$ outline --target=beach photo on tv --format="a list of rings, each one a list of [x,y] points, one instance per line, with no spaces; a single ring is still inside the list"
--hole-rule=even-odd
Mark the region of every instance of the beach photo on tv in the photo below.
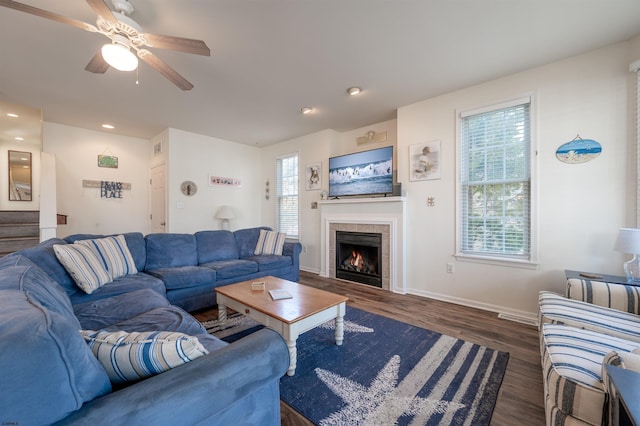
[[[329,176],[330,196],[381,194],[391,193],[393,189],[393,154],[392,147],[379,149],[331,158],[329,166]]]

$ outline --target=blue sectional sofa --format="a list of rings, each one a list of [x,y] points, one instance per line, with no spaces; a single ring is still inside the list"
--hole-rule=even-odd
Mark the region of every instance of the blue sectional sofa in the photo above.
[[[294,281],[298,279],[300,243],[286,243],[282,254],[255,254],[254,249],[262,227],[237,231],[204,231],[193,234],[123,234],[135,266],[130,273],[112,280],[88,294],[80,289],[53,251],[79,240],[96,240],[104,237],[93,235],[76,235],[61,239],[52,239],[0,259],[0,374],[3,384],[0,388],[0,423],[5,424],[35,425],[52,424],[151,424],[155,425],[196,424],[280,424],[279,397],[279,379],[289,367],[288,349],[280,335],[267,328],[228,345],[212,336],[186,311],[200,309],[215,304],[214,287],[273,274]],[[166,342],[179,348],[190,347],[195,355],[180,352],[180,364],[161,373],[153,372],[134,378],[126,377],[130,372],[120,365],[118,352],[104,352],[108,338],[123,335],[130,340],[139,334],[142,338],[135,360],[150,357]],[[117,349],[136,347],[127,341]]]

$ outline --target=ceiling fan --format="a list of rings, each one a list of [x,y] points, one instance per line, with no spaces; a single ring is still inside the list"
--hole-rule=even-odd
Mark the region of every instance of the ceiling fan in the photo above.
[[[110,0],[116,10],[115,14],[103,0],[85,0],[98,16],[95,26],[84,22],[11,0],[0,0],[0,6],[6,7],[76,27],[91,32],[96,32],[104,35],[110,39],[112,43],[103,45],[102,50],[97,52],[85,68],[88,72],[99,73],[105,73],[110,66],[123,71],[130,71],[137,68],[137,60],[136,56],[159,72],[182,90],[192,90],[193,85],[167,64],[143,46],[158,48],[209,56],[210,50],[204,41],[178,37],[154,34],[144,33],[139,25],[128,16],[134,9],[128,0]],[[117,55],[125,61],[120,63],[110,55]],[[132,54],[131,49],[135,51],[137,55]]]

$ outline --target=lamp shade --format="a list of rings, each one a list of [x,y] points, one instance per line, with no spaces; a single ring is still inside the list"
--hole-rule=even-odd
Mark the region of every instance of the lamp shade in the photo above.
[[[229,206],[221,206],[218,210],[216,214],[216,218],[219,219],[233,219],[235,216],[233,211],[231,207]]]
[[[623,253],[632,254],[640,254],[640,229],[630,228],[621,228],[618,233],[614,248],[615,250]]]

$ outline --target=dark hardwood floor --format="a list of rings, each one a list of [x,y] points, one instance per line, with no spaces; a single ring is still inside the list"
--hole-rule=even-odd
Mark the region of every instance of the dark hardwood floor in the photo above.
[[[348,305],[471,342],[510,353],[507,371],[502,384],[492,419],[491,425],[510,426],[515,425],[528,426],[545,425],[542,377],[538,333],[535,327],[498,318],[496,313],[481,310],[412,295],[400,295],[370,286],[324,278],[314,274],[301,271],[300,283],[347,296],[349,300]],[[281,424],[287,426],[312,424],[294,410],[281,402]],[[195,315],[201,320],[210,319],[214,313],[210,311]]]

